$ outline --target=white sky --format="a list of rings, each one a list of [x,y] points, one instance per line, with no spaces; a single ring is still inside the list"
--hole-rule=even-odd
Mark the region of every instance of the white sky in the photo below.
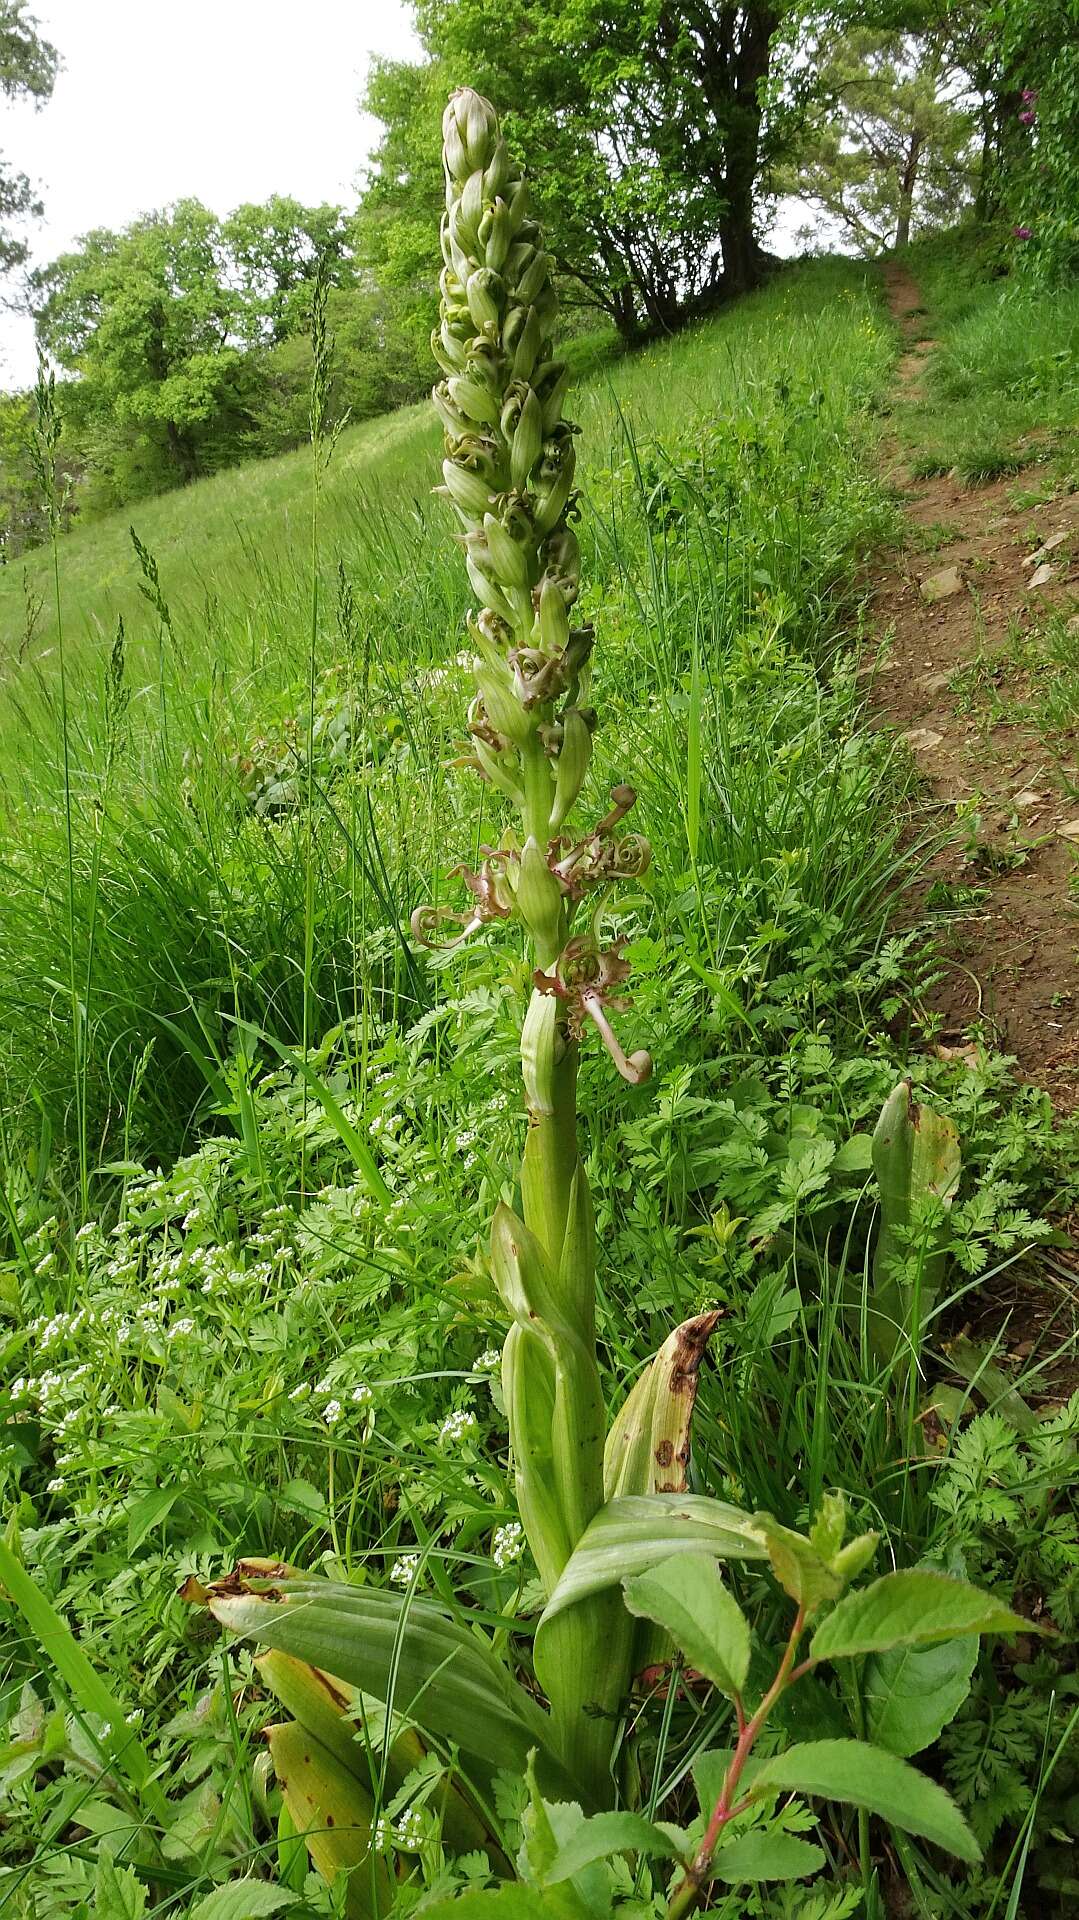
[[[377,124],[360,116],[356,105],[372,53],[408,58],[418,50],[402,0],[165,0],[31,0],[43,32],[61,53],[63,64],[52,100],[36,114],[27,105],[0,102],[0,153],[39,185],[47,216],[28,233],[35,263],[51,260],[91,226],[121,227],[143,212],[191,195],[221,214],[246,201],[261,201],[280,191],[307,203],[356,201],[355,178],[377,133]],[[0,311],[0,388],[28,386],[36,368],[31,321]]]

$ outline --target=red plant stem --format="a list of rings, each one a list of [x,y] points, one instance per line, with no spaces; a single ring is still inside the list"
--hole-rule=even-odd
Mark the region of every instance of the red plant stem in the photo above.
[[[734,1796],[754,1744],[773,1706],[792,1680],[806,1671],[813,1663],[807,1660],[796,1670],[794,1664],[798,1645],[806,1624],[806,1610],[804,1606],[798,1609],[784,1654],[772,1683],[751,1720],[745,1721],[740,1699],[736,1699],[735,1706],[739,1732],[732,1759],[725,1776],[722,1791],[710,1818],[702,1843],[683,1880],[673,1895],[667,1910],[667,1920],[682,1920],[696,1909],[704,1890],[714,1852],[725,1825],[749,1805],[749,1797],[736,1804]]]

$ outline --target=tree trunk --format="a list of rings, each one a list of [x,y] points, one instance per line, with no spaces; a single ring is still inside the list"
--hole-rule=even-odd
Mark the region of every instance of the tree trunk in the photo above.
[[[189,484],[199,476],[199,467],[197,454],[190,434],[180,427],[174,421],[168,420],[165,424],[167,446],[170,457],[180,473],[182,484]]]
[[[916,186],[922,147],[922,134],[916,129],[912,134],[905,164],[900,180],[900,198],[895,243],[896,248],[906,247],[910,243],[914,190]]]
[[[769,69],[772,37],[779,23],[779,11],[771,5],[738,7],[723,6],[715,11],[711,38],[703,56],[702,89],[714,115],[721,161],[711,172],[723,210],[718,223],[723,262],[723,295],[747,293],[760,283],[765,260],[753,233],[755,191],[761,164],[760,146],[762,115],[760,91]]]

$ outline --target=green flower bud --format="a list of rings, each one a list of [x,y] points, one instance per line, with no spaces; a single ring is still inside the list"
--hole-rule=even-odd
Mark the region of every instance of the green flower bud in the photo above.
[[[480,474],[460,465],[452,459],[448,458],[443,461],[443,471],[445,486],[454,504],[464,513],[480,521],[492,506],[494,497],[485,479]]]
[[[527,181],[519,180],[509,194],[508,202],[512,231],[519,237],[527,219],[530,202],[530,193]]]
[[[498,754],[481,738],[473,738],[473,749],[481,770],[488,780],[515,805],[522,806],[524,799],[523,790],[515,774],[515,758],[507,754]]]
[[[476,681],[481,693],[485,712],[490,722],[498,732],[518,746],[526,744],[532,733],[532,722],[515,695],[511,676],[504,667],[494,666],[486,662],[476,669]]]
[[[585,719],[577,708],[570,708],[564,713],[562,740],[556,768],[555,794],[551,820],[551,831],[556,831],[563,825],[579,795],[589,767],[592,751],[592,736]]]
[[[467,344],[456,337],[444,319],[437,337],[439,345],[436,349],[436,356],[448,372],[462,371],[467,364],[468,354]]]
[[[493,424],[497,423],[499,415],[498,397],[485,385],[467,375],[450,376],[447,385],[450,397],[454,405],[469,417]]]
[[[474,255],[478,251],[480,222],[484,211],[483,174],[476,170],[467,178],[459,199],[450,214],[449,223],[450,233],[467,252]]]
[[[551,655],[562,652],[569,639],[569,624],[568,613],[564,597],[552,578],[547,575],[541,583],[539,595],[539,638],[544,651]]]
[[[510,623],[516,620],[516,611],[512,603],[503,593],[492,573],[487,572],[472,551],[466,551],[466,568],[470,583],[479,600]],[[490,564],[490,557],[484,545],[482,557]]]
[[[497,332],[501,322],[505,291],[501,276],[487,267],[481,267],[471,273],[466,284],[466,294],[469,311],[478,329],[492,335]]]
[[[454,101],[452,99],[443,116],[444,165],[448,176],[448,189],[454,179],[462,177],[468,170],[468,158],[463,136],[458,124]]]
[[[450,256],[439,282],[445,298],[446,284],[444,276],[448,272],[453,275],[460,304],[464,305],[464,287],[472,268],[470,246],[475,244],[475,236],[466,236],[461,230],[462,224],[459,217],[459,208],[455,207],[440,230],[445,237],[444,251]]]
[[[480,223],[479,241],[482,248],[485,266],[498,272],[503,267],[509,251],[511,240],[511,231],[508,210],[503,202],[499,202],[486,210]]]
[[[549,275],[549,258],[542,250],[538,250],[517,281],[513,289],[516,300],[523,305],[531,304],[546,286]]]
[[[564,917],[561,890],[536,839],[530,836],[521,852],[517,884],[517,905],[522,917],[531,931],[540,951],[557,951],[561,944]]]
[[[574,471],[574,462],[571,456],[565,463],[561,472],[547,491],[538,495],[535,516],[536,532],[542,536],[552,531],[562,517],[571,495]]]
[[[567,606],[572,606],[577,598],[581,565],[579,545],[575,534],[570,527],[562,527],[549,537],[545,544],[543,551],[546,573],[559,587]]]
[[[484,519],[484,531],[492,561],[499,581],[506,587],[525,589],[529,588],[528,558],[523,548],[493,514],[487,513]]]
[[[545,1115],[554,1112],[555,1070],[563,1046],[558,1033],[558,1002],[554,995],[533,990],[522,1029],[521,1042],[522,1073],[528,1110],[534,1114]]]
[[[511,485],[519,492],[525,492],[540,453],[543,439],[542,410],[536,394],[530,388],[521,408],[511,443]]]
[[[491,159],[483,174],[483,197],[486,202],[496,202],[503,196],[510,181],[511,166],[508,147],[504,139],[500,137],[497,142]]]
[[[463,104],[464,118],[463,134],[470,168],[484,169],[493,158],[500,138],[497,116],[491,104],[474,89],[462,89],[456,97],[458,104],[458,125],[461,126],[461,110]]]
[[[515,329],[515,343],[513,347],[512,374],[515,379],[528,380],[538,358],[543,343],[543,328],[537,308],[533,306],[526,309],[516,309],[526,315],[519,331]],[[507,326],[506,346],[510,347],[509,330]]]
[[[570,379],[570,369],[563,363],[551,362],[550,371],[541,382],[537,381],[537,391],[541,402],[544,433],[548,436],[561,419],[562,404]]]
[[[513,287],[532,258],[534,250],[529,244],[515,239],[508,252],[505,265],[504,276],[508,285]]]
[[[460,437],[468,432],[470,425],[468,418],[453,402],[447,384],[443,382],[434,387],[431,394],[432,402],[447,432],[452,436]]]

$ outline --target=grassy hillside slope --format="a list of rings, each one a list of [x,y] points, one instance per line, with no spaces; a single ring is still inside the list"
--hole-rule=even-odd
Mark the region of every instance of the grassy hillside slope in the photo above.
[[[501,808],[461,762],[470,694],[464,570],[439,500],[436,431],[421,409],[343,436],[313,525],[308,464],[296,457],[234,474],[139,511],[138,531],[160,574],[148,600],[123,520],[83,529],[60,544],[63,635],[43,608],[20,658],[21,581],[1,582],[5,644],[0,710],[0,1399],[5,1539],[77,1637],[70,1643],[0,1591],[0,1905],[17,1920],[73,1920],[122,1909],[184,1919],[277,1906],[290,1891],[329,1914],[255,1757],[273,1707],[247,1653],[226,1647],[176,1592],[251,1553],[437,1600],[463,1619],[495,1622],[527,1675],[531,1635],[511,1623],[534,1606],[496,1373],[505,1323],[483,1250],[493,1206],[511,1192],[523,1125],[518,1037],[525,967],[499,927],[446,960],[415,952],[406,932],[414,905],[461,900],[456,864],[502,833]],[[1076,1621],[1074,1534],[1059,1495],[1074,1470],[1079,1405],[1014,1429],[955,1381],[942,1342],[1005,1274],[1010,1312],[1041,1204],[1074,1201],[1074,1153],[1055,1141],[1047,1102],[986,1050],[924,1048],[925,941],[892,929],[917,861],[905,768],[866,722],[859,654],[869,558],[895,530],[876,464],[896,345],[875,277],[841,261],[792,272],[706,328],[595,373],[568,409],[582,423],[583,614],[595,622],[599,732],[580,817],[599,819],[615,782],[632,781],[654,862],[606,923],[629,942],[635,999],[618,1024],[655,1057],[652,1081],[629,1088],[585,1045],[580,1128],[599,1229],[598,1332],[605,1401],[613,1408],[675,1323],[719,1309],[695,1413],[692,1484],[801,1528],[829,1490],[843,1489],[853,1529],[879,1532],[878,1569],[937,1557],[1059,1623],[1066,1648]],[[1063,1915],[1072,1760],[1047,1765],[1075,1705],[1067,1654],[970,1666],[964,1643],[943,1689],[897,1672],[898,1749],[955,1792],[990,1856],[975,1880],[902,1833],[884,1862],[885,1827],[826,1817],[827,1869],[806,1898],[879,1917],[902,1873],[926,1909],[973,1920],[1004,1911]],[[877,1202],[868,1137],[901,1070],[959,1129],[963,1175],[952,1208],[919,1215],[908,1272],[931,1409],[901,1340],[886,1359],[867,1339]],[[730,1741],[728,1705],[692,1684],[633,1704],[633,1752],[682,1820],[693,1756]],[[1014,1417],[1015,1392],[1039,1394],[1066,1336],[1054,1298],[1008,1374],[980,1367],[978,1391]],[[442,1880],[436,1765],[379,1810],[423,1832],[404,1899]],[[807,1741],[862,1732],[864,1699],[813,1674],[787,1732]],[[731,1571],[760,1649],[788,1633],[770,1587]],[[47,596],[48,556],[27,566],[32,593]],[[777,1920],[791,1905],[764,1892],[755,1911]],[[1018,1823],[1041,1802],[1029,1853]],[[983,1754],[1002,1755],[986,1796]]]
[[[223,476],[142,508],[136,529],[157,570],[157,586],[141,573],[123,515],[71,533],[59,546],[64,669],[45,553],[0,584],[5,676],[0,697],[0,843],[8,894],[7,938],[0,962],[1,1072],[11,1127],[38,1132],[43,1107],[55,1146],[87,1168],[133,1147],[166,1158],[184,1142],[199,1103],[221,1094],[215,1068],[233,1047],[228,1021],[242,1016],[289,1043],[314,1038],[362,1002],[372,1017],[431,1002],[427,977],[399,937],[411,906],[438,886],[446,847],[494,831],[472,784],[445,770],[459,739],[467,672],[459,666],[467,588],[443,503],[430,495],[438,474],[438,434],[425,408],[344,433],[327,472],[312,549],[310,463],[301,454]],[[830,765],[841,695],[818,686],[812,670],[852,604],[854,560],[882,529],[883,504],[867,467],[871,406],[889,367],[891,332],[862,269],[839,263],[789,276],[713,325],[600,371],[575,396],[582,433],[587,602],[626,723],[639,729],[645,784],[654,784],[665,879],[728,859],[732,834],[756,885],[773,886],[778,859],[794,860],[789,883],[863,932],[855,903],[872,888],[880,857],[799,822],[792,754],[808,728],[805,752]],[[692,672],[698,693],[748,676],[787,756],[752,771],[753,810],[736,804],[744,712],[719,698],[687,764],[686,700]],[[29,643],[18,643],[24,591],[41,604]],[[123,617],[123,687],[109,678],[118,617]],[[709,940],[742,942],[771,906]],[[600,745],[596,781],[618,777]],[[838,789],[822,788],[828,810],[850,804]]]

